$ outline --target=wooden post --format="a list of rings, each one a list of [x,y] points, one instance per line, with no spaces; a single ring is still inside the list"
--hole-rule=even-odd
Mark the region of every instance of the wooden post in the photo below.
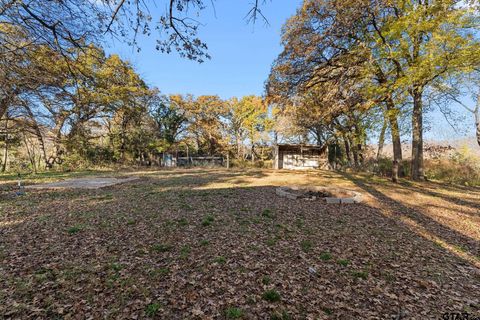
[[[230,167],[230,163],[229,154],[227,151],[227,169],[231,168]]]

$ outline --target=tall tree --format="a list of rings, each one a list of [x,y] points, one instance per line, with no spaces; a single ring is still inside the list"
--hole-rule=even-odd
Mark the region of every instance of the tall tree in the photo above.
[[[398,116],[403,114],[400,109],[408,101],[412,108],[412,177],[420,180],[423,176],[423,96],[426,89],[435,81],[447,79],[453,75],[471,72],[478,63],[478,43],[476,35],[476,25],[477,13],[462,2],[453,0],[433,2],[423,1],[375,1],[357,0],[345,2],[330,0],[315,1],[305,0],[301,9],[286,24],[283,31],[284,50],[275,63],[269,82],[269,87],[278,87],[277,92],[284,92],[292,97],[316,85],[324,85],[329,82],[338,83],[347,74],[356,89],[367,102],[360,107],[382,105],[386,108],[394,147],[394,164],[398,164],[402,157],[398,121]]]
[[[207,46],[197,35],[201,23],[196,19],[200,12],[208,6],[214,6],[210,1],[198,0],[166,0],[158,2],[150,0],[80,0],[58,1],[28,0],[0,0],[0,21],[23,30],[31,41],[37,44],[46,45],[68,57],[70,47],[82,47],[93,42],[99,46],[105,35],[126,40],[129,44],[138,48],[138,37],[152,34],[153,30],[159,32],[156,36],[157,50],[168,53],[175,50],[183,57],[201,62],[209,57],[207,50]],[[260,8],[261,1],[254,1],[250,8],[246,9],[249,20],[265,19]],[[4,45],[7,41],[0,29],[0,46]],[[166,11],[156,14],[159,7],[166,7]],[[22,49],[21,44],[15,49]]]
[[[157,96],[152,102],[150,109],[150,113],[157,126],[159,138],[163,141],[164,148],[166,149],[178,142],[179,135],[186,130],[186,126],[188,120],[185,115],[185,111],[182,107],[182,97],[178,95],[174,96],[173,95],[169,97],[165,96]]]
[[[267,113],[267,107],[262,98],[257,96],[245,96],[240,99],[233,98],[225,104],[229,107],[229,109],[227,117],[230,130],[233,135],[237,152],[237,157],[239,157],[242,144],[248,139],[250,147],[251,158],[254,162],[255,146],[259,141],[263,132],[268,130],[269,125]]]
[[[226,138],[224,134],[225,122],[227,114],[227,109],[226,104],[217,96],[208,95],[196,97],[188,96],[184,97],[180,100],[173,100],[178,103],[185,110],[185,114],[188,119],[188,132],[195,142],[200,153],[212,155],[222,152],[226,144]]]
[[[379,56],[387,61],[392,61],[396,66],[398,78],[395,84],[395,89],[410,95],[412,106],[412,179],[423,179],[424,174],[423,163],[423,136],[424,92],[435,82],[456,75],[472,72],[480,61],[479,49],[480,43],[478,39],[476,30],[478,14],[463,2],[455,0],[439,1],[430,2],[421,0],[409,1],[402,0],[379,5],[376,11],[375,22],[379,21],[376,31],[379,39],[375,48]]]

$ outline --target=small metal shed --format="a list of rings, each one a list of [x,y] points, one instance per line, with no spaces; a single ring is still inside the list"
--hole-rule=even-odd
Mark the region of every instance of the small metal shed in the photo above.
[[[301,144],[278,144],[274,146],[274,164],[273,162],[274,169],[287,169],[300,170],[321,168],[328,164],[327,149],[326,144],[325,146]]]

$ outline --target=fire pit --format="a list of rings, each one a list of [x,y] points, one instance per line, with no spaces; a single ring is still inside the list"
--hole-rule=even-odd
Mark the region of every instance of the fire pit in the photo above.
[[[348,203],[352,204],[355,203],[359,203],[362,201],[360,192],[353,191],[345,189],[330,187],[313,186],[309,187],[297,186],[293,186],[289,187],[278,187],[276,190],[276,194],[283,197],[294,200],[298,199],[311,200],[323,200],[327,203]]]

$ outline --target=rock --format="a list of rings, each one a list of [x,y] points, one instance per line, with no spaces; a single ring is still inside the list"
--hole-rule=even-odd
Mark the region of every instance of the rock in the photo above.
[[[341,199],[340,198],[336,198],[329,197],[325,198],[327,203],[328,204],[339,204],[341,203]]]

